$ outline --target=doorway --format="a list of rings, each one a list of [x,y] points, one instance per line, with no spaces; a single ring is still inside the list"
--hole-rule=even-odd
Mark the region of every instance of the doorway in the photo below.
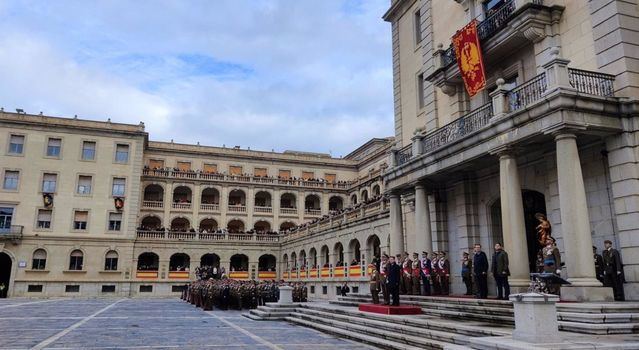
[[[538,213],[546,215],[545,196],[540,192],[529,190],[522,190],[522,198],[524,214],[525,232],[527,244],[527,248],[529,267],[529,272],[537,272],[537,255],[542,246],[538,243],[536,227],[539,221],[534,217]],[[501,219],[501,207],[500,198],[497,198],[491,206],[492,240],[493,243],[499,242],[503,242],[503,235]]]
[[[7,298],[8,294],[10,283],[12,268],[12,261],[8,254],[4,253],[0,253],[0,298]]]

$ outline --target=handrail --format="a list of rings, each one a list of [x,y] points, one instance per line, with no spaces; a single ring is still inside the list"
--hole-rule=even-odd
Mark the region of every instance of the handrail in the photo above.
[[[541,99],[542,96],[547,89],[546,73],[542,73],[520,86],[508,92],[508,99],[511,111],[515,111],[525,107],[526,106]]]
[[[613,75],[595,72],[572,68],[568,68],[570,85],[578,91],[583,93],[605,97],[610,97],[614,96],[614,84],[615,76]]]
[[[10,239],[14,240],[21,239],[23,235],[23,231],[24,227],[21,225],[12,225],[7,228],[0,228],[0,239]]]
[[[423,153],[429,153],[452,142],[457,141],[489,124],[489,118],[493,115],[492,101],[466,115],[438,129],[434,132],[428,135],[421,140],[423,144]]]
[[[247,242],[268,243],[279,242],[282,236],[283,235],[267,234],[241,233],[226,233],[214,232],[210,233],[198,232],[169,231],[153,230],[136,230],[136,235],[138,239],[168,240],[205,241],[224,241]]]
[[[400,165],[406,163],[413,156],[412,149],[412,144],[409,144],[398,151],[396,161],[397,159],[397,165]]]

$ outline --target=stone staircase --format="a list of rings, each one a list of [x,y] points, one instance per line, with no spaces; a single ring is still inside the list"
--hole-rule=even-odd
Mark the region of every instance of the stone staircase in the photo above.
[[[325,303],[310,302],[303,304],[298,304],[293,307],[294,311],[289,312],[289,305],[285,306],[268,305],[251,311],[243,316],[257,320],[283,319],[289,322],[378,347],[384,349],[442,349],[457,345],[462,348],[469,344],[470,337],[504,336],[510,334],[510,327],[503,327],[488,325],[472,321],[443,320],[425,315],[407,316],[384,315],[361,312],[356,307],[347,307]]]
[[[255,320],[283,320],[294,312],[304,304],[297,303],[285,304],[273,303],[267,303],[263,306],[260,306],[256,309],[251,309],[248,313],[244,313],[243,316]]]
[[[611,334],[639,334],[639,303],[559,303],[557,306],[559,326],[560,330],[579,333],[600,335]],[[503,324],[514,325],[514,319],[512,303],[508,301],[485,299],[416,296],[403,295],[401,299],[402,303],[420,306],[425,315],[443,318],[481,321],[492,324]],[[350,294],[345,297],[340,297],[336,300],[330,301],[331,304],[345,306],[356,306],[362,303],[371,303],[370,295],[360,294]]]

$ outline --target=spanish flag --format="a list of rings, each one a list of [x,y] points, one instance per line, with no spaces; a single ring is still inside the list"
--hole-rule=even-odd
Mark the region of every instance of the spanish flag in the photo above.
[[[473,20],[454,35],[452,39],[458,65],[468,94],[472,97],[485,88],[486,81],[482,54],[477,29],[477,20]]]

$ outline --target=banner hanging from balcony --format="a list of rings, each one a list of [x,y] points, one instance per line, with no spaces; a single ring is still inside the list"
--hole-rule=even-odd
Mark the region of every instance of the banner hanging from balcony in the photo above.
[[[470,97],[475,95],[480,91],[484,89],[486,83],[485,78],[485,73],[477,29],[477,20],[473,20],[453,36],[452,41],[456,56],[457,62],[467,91]]]

